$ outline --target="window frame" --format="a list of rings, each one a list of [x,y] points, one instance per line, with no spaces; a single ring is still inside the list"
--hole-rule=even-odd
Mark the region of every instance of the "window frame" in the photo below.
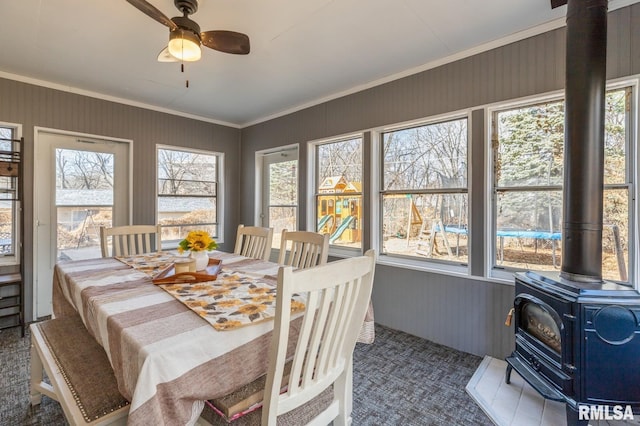
[[[297,230],[300,226],[300,214],[302,202],[300,195],[300,172],[301,168],[300,155],[300,147],[298,143],[264,150],[256,151],[255,156],[255,182],[254,201],[255,205],[254,212],[254,225],[266,227],[265,220],[267,216],[264,210],[265,206],[269,206],[267,199],[270,195],[270,191],[265,188],[266,182],[265,173],[268,173],[268,165],[273,163],[268,159],[273,156],[294,154],[296,163],[296,174],[297,204],[285,205],[272,205],[275,207],[287,207],[296,209],[295,219],[296,223],[296,229],[287,229],[290,231]],[[274,228],[274,240],[272,243],[272,250],[278,252],[280,248],[279,242],[281,235]]]
[[[544,185],[497,187],[495,171],[495,145],[497,141],[497,115],[501,112],[548,103],[565,101],[565,91],[556,91],[551,93],[523,98],[514,101],[495,104],[485,109],[487,126],[486,133],[487,147],[485,145],[486,185],[489,196],[486,205],[486,225],[485,252],[486,278],[500,282],[508,281],[512,284],[514,273],[531,269],[506,266],[500,266],[496,264],[498,246],[497,242],[498,193],[545,189],[562,192],[564,188],[564,180],[560,184]],[[604,183],[604,190],[626,190],[628,198],[628,251],[627,268],[628,282],[620,282],[623,284],[640,287],[640,283],[637,283],[638,266],[638,239],[637,235],[638,213],[637,203],[638,197],[638,171],[639,151],[637,145],[638,125],[635,121],[638,108],[638,80],[621,79],[623,80],[606,82],[605,93],[626,88],[629,110],[626,115],[625,160],[625,183]],[[556,270],[560,271],[560,263]]]
[[[215,210],[216,221],[212,223],[193,224],[196,225],[213,225],[216,229],[216,233],[215,240],[219,245],[224,243],[224,179],[224,174],[225,154],[222,152],[170,145],[164,145],[156,144],[156,175],[155,179],[156,187],[156,221],[159,225],[159,199],[164,196],[159,193],[160,187],[159,182],[160,180],[158,171],[159,167],[159,156],[160,150],[167,150],[187,153],[192,154],[198,154],[216,157],[216,168],[217,174],[215,182],[216,186],[215,196],[192,196],[196,198],[215,198]],[[176,249],[181,238],[174,240],[166,240],[163,238],[162,245],[162,249]]]
[[[22,227],[20,210],[24,208],[18,200],[12,202],[12,213],[13,221],[11,235],[12,233],[12,243],[13,253],[4,255],[5,254],[0,254],[0,266],[9,266],[20,265],[22,261],[20,257],[20,248],[23,242],[21,238],[21,225]],[[11,129],[12,133],[11,139],[22,139],[22,124],[4,122],[0,121],[0,127],[4,128]],[[18,146],[21,156],[21,167],[24,167],[24,146]],[[18,182],[19,187],[18,190],[24,191],[24,182]],[[18,198],[22,199],[22,203],[24,203],[24,193],[19,195]],[[23,181],[24,179],[24,169],[23,171]]]
[[[378,170],[375,180],[375,186],[372,190],[372,206],[375,206],[375,226],[373,230],[372,246],[378,251],[378,262],[385,265],[401,267],[413,270],[441,273],[448,275],[470,278],[479,278],[471,276],[471,259],[473,255],[471,251],[471,241],[473,232],[471,228],[472,206],[471,199],[472,195],[471,170],[472,142],[472,109],[457,111],[375,129],[372,139],[373,143],[372,159],[373,170]],[[467,209],[466,216],[468,227],[467,237],[469,249],[466,262],[459,262],[437,259],[386,253],[382,252],[383,238],[383,211],[384,195],[392,193],[453,194],[467,194]],[[458,120],[466,120],[467,153],[466,151],[466,188],[444,188],[405,190],[384,190],[384,133],[443,123]]]
[[[361,234],[360,248],[348,247],[332,244],[329,245],[329,255],[341,258],[353,257],[364,253],[364,232],[369,223],[368,216],[371,213],[364,208],[364,199],[367,186],[365,182],[365,146],[366,140],[364,132],[356,132],[333,137],[310,141],[307,144],[308,150],[307,154],[309,167],[308,169],[307,200],[307,224],[306,229],[313,232],[317,232],[318,210],[318,197],[320,194],[318,190],[320,183],[318,174],[319,172],[319,160],[317,150],[319,146],[348,141],[349,140],[360,139],[361,143],[362,174],[361,179],[361,191],[348,194],[359,196],[361,201],[360,212],[361,210],[361,222],[359,226]]]

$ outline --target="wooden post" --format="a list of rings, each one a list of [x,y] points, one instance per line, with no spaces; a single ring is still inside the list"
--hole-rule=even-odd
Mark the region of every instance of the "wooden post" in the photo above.
[[[615,250],[618,266],[620,278],[621,281],[627,281],[628,279],[625,261],[623,254],[623,252],[619,234],[619,229],[617,225],[611,225],[613,233],[615,245]]]

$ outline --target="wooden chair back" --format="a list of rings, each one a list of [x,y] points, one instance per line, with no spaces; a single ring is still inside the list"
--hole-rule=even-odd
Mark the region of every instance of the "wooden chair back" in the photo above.
[[[370,250],[363,256],[346,259],[307,269],[295,270],[291,267],[280,267],[278,275],[275,321],[269,356],[269,363],[262,416],[262,425],[276,425],[276,418],[312,400],[333,384],[333,402],[313,420],[313,424],[328,424],[335,420],[335,424],[350,425],[349,413],[352,402],[352,353],[369,304],[372,289],[375,265],[375,250]],[[305,312],[296,345],[286,392],[280,393],[287,353],[291,316],[291,298],[294,293],[307,295]]]
[[[279,256],[278,261],[279,264],[303,269],[315,266],[322,265],[327,263],[329,246],[329,235],[306,231],[287,231],[286,229],[282,231],[282,236]]]
[[[102,257],[123,256],[127,256],[145,253],[156,252],[161,251],[161,229],[160,225],[134,225],[130,226],[121,226],[108,228],[103,226],[100,227],[100,233]],[[111,251],[108,250],[111,245]]]
[[[241,224],[238,226],[237,235],[234,253],[237,254],[248,257],[268,261],[270,257],[273,237],[273,228],[268,228],[252,226],[245,226]]]

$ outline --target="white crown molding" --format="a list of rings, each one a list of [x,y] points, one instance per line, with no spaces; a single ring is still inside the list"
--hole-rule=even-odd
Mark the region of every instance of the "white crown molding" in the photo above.
[[[131,100],[77,88],[72,86],[68,86],[52,82],[0,71],[0,78],[3,78],[43,87],[80,95],[146,109],[210,123],[239,129],[241,126],[235,123],[226,122],[219,120],[173,110]]]

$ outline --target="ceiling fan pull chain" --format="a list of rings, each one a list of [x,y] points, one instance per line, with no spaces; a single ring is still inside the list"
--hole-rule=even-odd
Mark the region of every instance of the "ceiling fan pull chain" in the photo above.
[[[183,73],[185,72],[184,63],[181,63],[181,72]],[[189,81],[190,80],[186,79],[186,88],[189,88]]]

